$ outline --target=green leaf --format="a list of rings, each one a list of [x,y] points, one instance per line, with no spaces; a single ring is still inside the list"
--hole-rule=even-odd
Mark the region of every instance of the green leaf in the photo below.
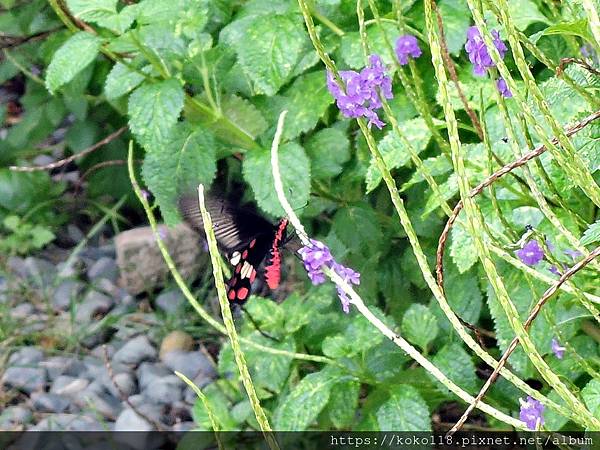
[[[327,407],[327,411],[330,419],[337,429],[346,429],[350,427],[355,416],[359,398],[360,383],[354,380],[349,380],[337,384],[333,387]]]
[[[123,64],[118,62],[113,66],[106,79],[104,89],[105,94],[107,99],[111,100],[122,96],[134,89],[143,81],[144,77],[140,74],[130,69]]]
[[[280,355],[266,354],[262,351],[252,347],[244,345],[243,348],[247,364],[255,387],[273,392],[280,392],[289,376],[291,365],[293,358],[285,355]],[[256,332],[246,337],[250,338],[254,342],[280,350],[290,352],[295,352],[295,343],[293,338],[289,336],[284,340],[275,343]],[[219,373],[224,375],[232,373],[238,375],[238,369],[235,363],[234,356],[230,344],[228,344],[222,348],[219,358]]]
[[[78,32],[69,38],[54,54],[46,72],[46,87],[52,94],[59,88],[70,81],[96,58],[102,41],[98,37],[85,32]]]
[[[273,421],[274,429],[282,431],[303,431],[313,422],[321,411],[326,405],[329,399],[332,387],[334,384],[338,383],[344,379],[341,375],[334,370],[327,368],[319,372],[312,373],[303,378],[280,403],[275,412]]]
[[[282,181],[285,193],[293,208],[301,208],[307,203],[310,192],[310,163],[302,147],[294,142],[289,142],[279,148],[279,163]],[[243,165],[243,172],[244,178],[252,188],[258,206],[264,211],[274,216],[282,216],[284,212],[280,205],[275,192],[270,160],[271,152],[264,150],[253,150],[246,154]]]
[[[440,349],[433,359],[433,362],[446,376],[468,392],[476,392],[479,386],[479,382],[476,373],[476,368],[470,356],[459,343],[454,342],[447,345]],[[436,380],[435,382],[441,392],[447,395],[451,395],[450,391],[443,385]]]
[[[306,149],[311,161],[311,172],[314,178],[331,178],[337,176],[342,172],[343,166],[350,158],[350,143],[345,133],[335,128],[326,128],[312,135],[306,144]]]
[[[405,313],[402,320],[402,332],[405,338],[412,343],[418,345],[421,349],[426,350],[429,344],[436,338],[438,331],[438,325],[437,320],[428,307],[422,304],[415,303],[411,305]]]
[[[587,384],[582,390],[581,394],[586,405],[589,410],[593,413],[596,418],[600,418],[600,380],[592,379]]]
[[[390,391],[389,398],[378,409],[376,415],[380,431],[391,431],[395,430],[408,431],[431,431],[431,426],[429,414],[427,405],[417,390],[413,387],[409,385],[394,386]]]
[[[302,23],[296,15],[273,15],[255,17],[247,27],[242,38],[234,42],[234,47],[238,56],[238,60],[244,72],[255,84],[258,89],[268,95],[274,95],[282,85],[286,83],[304,48],[306,37]]]
[[[44,226],[36,225],[32,230],[32,243],[35,248],[41,248],[47,244],[54,240],[55,236],[51,230]]]
[[[92,22],[109,29],[118,34],[122,33],[129,28],[135,17],[139,5],[127,5],[117,13],[117,0],[67,0],[67,5],[71,13],[77,18],[87,22]]]
[[[397,134],[393,131],[389,131],[379,144],[379,148],[387,167],[391,170],[406,165],[410,160],[410,155],[407,148]],[[431,133],[424,120],[420,118],[416,118],[399,124],[400,131],[411,145],[417,154],[423,151],[427,146],[431,137]],[[382,177],[374,158],[372,158],[366,175],[367,193],[375,189],[381,181]]]
[[[235,429],[237,424],[231,416],[231,402],[219,387],[217,381],[204,387],[202,391],[205,396],[212,414],[221,430]],[[212,425],[208,413],[201,399],[198,398],[196,401],[192,410],[192,414],[195,424],[202,430],[212,430]]]
[[[379,55],[387,66],[393,66],[393,61],[384,39],[384,31],[393,47],[395,44],[395,40],[398,35],[398,31],[395,24],[384,22],[381,27],[377,26],[372,26],[367,28],[367,40],[369,43],[371,53],[375,53]],[[359,32],[346,32],[341,40],[341,57],[348,66],[353,69],[362,69],[366,64],[361,42]]]
[[[584,233],[580,241],[582,245],[587,245],[596,242],[600,242],[600,220],[590,225]]]
[[[266,121],[258,109],[247,100],[232,94],[221,101],[221,107],[224,115],[231,121],[253,138],[257,137],[267,129],[268,125]]]
[[[590,32],[588,27],[588,23],[587,19],[582,19],[577,21],[571,22],[562,22],[548,27],[542,31],[542,35],[573,35],[578,36],[584,39],[589,42],[593,42],[593,38]]]
[[[12,171],[6,168],[0,168],[0,207],[12,212],[24,214],[30,211],[30,209],[36,205],[46,202],[60,195],[64,189],[64,183],[54,183],[47,172],[20,172]]]
[[[445,35],[449,52],[453,54],[458,55],[462,49],[467,37],[467,30],[471,23],[471,14],[466,0],[441,0],[438,5],[441,14],[443,18],[443,22]]]
[[[198,183],[210,184],[216,172],[215,155],[215,143],[213,137],[208,131],[203,129],[195,130],[185,123],[180,123],[175,127],[169,140],[162,143],[161,147],[148,152],[143,164],[142,173],[145,183],[155,196],[166,224],[170,226],[180,222],[177,206],[177,198],[180,189],[194,189]]]
[[[423,160],[423,165],[433,177],[445,174],[452,170],[452,163],[446,155],[440,155]],[[425,180],[421,172],[416,170],[410,179],[402,186],[401,191],[405,191],[412,186]]]
[[[298,77],[294,82],[290,88],[286,90],[284,96],[285,102],[283,107],[288,110],[288,114],[286,118],[286,125],[284,129],[284,137],[289,140],[293,139],[302,133],[310,130],[314,128],[319,120],[325,113],[329,105],[333,102],[333,98],[328,91],[325,82],[326,78],[325,71],[317,71]]]
[[[137,137],[140,142],[147,150],[154,146],[161,146],[163,142],[169,140],[169,135],[177,121],[184,104],[184,91],[178,80],[171,79],[151,84],[144,84],[135,90],[129,98],[128,109],[130,129]]]

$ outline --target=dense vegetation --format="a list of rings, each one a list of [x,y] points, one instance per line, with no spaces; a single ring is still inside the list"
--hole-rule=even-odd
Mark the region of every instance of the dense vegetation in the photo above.
[[[4,124],[0,146],[0,248],[4,255],[30,254],[52,242],[58,229],[73,221],[92,223],[125,195],[125,216],[138,224],[147,220],[130,181],[130,174],[150,193],[150,208],[170,227],[181,221],[176,203],[180,191],[216,181],[232,190],[245,185],[244,198],[273,220],[285,215],[274,187],[270,151],[280,113],[287,110],[278,153],[284,193],[311,237],[324,243],[337,264],[319,259],[309,273],[292,257],[284,273],[282,304],[254,297],[246,306],[263,331],[279,340],[266,339],[247,322],[238,326],[241,337],[284,352],[273,352],[241,342],[252,381],[242,384],[230,342],[223,338],[218,361],[219,380],[205,387],[206,402],[197,401],[194,418],[199,428],[303,430],[308,429],[405,430],[445,429],[452,425],[477,394],[516,335],[521,341],[507,361],[505,375],[495,382],[467,424],[477,428],[600,429],[599,327],[598,243],[600,239],[600,25],[598,0],[559,2],[551,0],[327,1],[89,0],[0,0],[0,38],[4,46],[0,75],[4,97],[0,110]],[[67,158],[82,176],[72,181],[52,181],[58,169],[19,171],[8,167],[44,164],[44,153]],[[350,296],[330,282],[320,283],[324,266],[349,281],[361,298]],[[248,383],[260,401],[260,408],[247,398]],[[314,257],[315,247],[303,254],[308,269]],[[385,338],[385,327],[402,337]],[[536,303],[542,307],[525,323]],[[136,170],[128,174],[128,155]]]

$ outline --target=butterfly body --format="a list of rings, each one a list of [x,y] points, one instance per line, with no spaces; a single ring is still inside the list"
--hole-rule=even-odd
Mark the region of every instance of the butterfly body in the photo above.
[[[267,262],[265,266],[265,280],[271,289],[277,288],[280,280],[281,252],[281,246],[286,242],[286,230],[288,223],[287,219],[282,219],[275,225],[265,219],[249,209],[239,208],[220,198],[208,197],[205,203],[207,210],[211,216],[216,239],[220,248],[227,254],[229,262],[233,265],[233,273],[227,284],[227,297],[232,304],[244,304],[250,295],[252,283],[256,279],[258,268],[267,256]],[[179,208],[185,220],[195,229],[204,234],[203,224],[197,198],[193,196],[180,198]]]

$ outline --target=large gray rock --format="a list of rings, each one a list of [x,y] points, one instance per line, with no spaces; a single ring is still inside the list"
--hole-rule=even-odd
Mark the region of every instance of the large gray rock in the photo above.
[[[51,285],[54,281],[57,274],[57,270],[54,264],[42,259],[33,257],[27,257],[24,262],[25,273],[27,278],[32,281],[32,283],[38,287],[45,287]]]
[[[75,303],[83,290],[85,285],[82,282],[74,280],[64,280],[55,290],[51,301],[52,305],[56,310],[65,311],[69,310],[72,302]]]
[[[119,398],[123,395],[123,396],[128,397],[134,394],[136,390],[136,383],[135,378],[132,373],[128,372],[120,372],[122,373],[113,374],[113,378],[109,384],[105,385],[107,389],[114,397]]]
[[[111,309],[114,303],[111,298],[101,293],[92,290],[87,293],[82,303],[77,307],[76,314],[76,321],[80,324],[88,323],[98,318],[98,316],[103,316]]]
[[[116,421],[114,431],[150,431],[154,430],[153,425],[145,419],[129,408],[122,411]]]
[[[76,377],[85,369],[85,365],[79,360],[73,357],[59,356],[53,356],[39,362],[39,366],[46,368],[49,381],[53,381],[58,377],[62,375],[67,375]]]
[[[115,237],[115,245],[118,265],[120,270],[120,284],[132,294],[138,294],[162,286],[169,277],[169,271],[163,259],[152,231],[150,227],[141,227],[122,232]],[[164,225],[159,226],[165,236],[164,241],[173,259],[178,270],[184,278],[191,278],[197,275],[200,267],[208,260],[201,257],[203,252],[198,235],[184,224],[182,223],[172,228],[168,228]]]
[[[44,368],[34,367],[14,367],[14,366],[6,369],[0,381],[0,385],[4,385],[5,388],[12,388],[20,390],[29,394],[35,391],[41,391],[44,389],[46,382],[46,371]]]
[[[122,409],[121,402],[110,394],[102,392],[100,393],[94,388],[93,383],[76,397],[73,400],[75,404],[85,410],[88,409],[92,409],[104,417],[111,420],[115,420],[118,416]]]
[[[126,364],[135,366],[139,365],[142,361],[156,359],[158,353],[156,349],[145,335],[140,335],[128,341],[125,345],[115,352],[113,359],[116,363]]]

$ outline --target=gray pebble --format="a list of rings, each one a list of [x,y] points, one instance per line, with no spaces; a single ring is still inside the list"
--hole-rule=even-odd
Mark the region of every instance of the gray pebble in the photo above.
[[[158,308],[166,313],[171,314],[175,313],[187,303],[186,299],[180,290],[174,290],[163,291],[156,299],[155,303]]]
[[[29,317],[34,314],[35,310],[34,306],[29,303],[21,303],[13,308],[11,311],[11,317],[15,319],[25,319]]]
[[[121,402],[112,396],[106,393],[97,393],[95,389],[92,387],[93,383],[73,400],[83,410],[89,410],[94,411],[106,418],[113,420],[115,420],[121,411],[122,407]]]
[[[103,315],[107,313],[113,306],[113,300],[109,297],[96,291],[89,291],[84,298],[83,302],[77,307],[76,316],[76,321],[80,324],[88,323],[94,320],[96,316],[100,314]]]
[[[21,277],[26,277],[28,272],[23,258],[16,256],[10,256],[7,261],[7,266],[12,273]]]
[[[147,386],[156,380],[167,376],[172,375],[173,372],[161,363],[156,363],[144,362],[137,368],[136,372],[139,386],[140,386],[140,390],[145,390]]]
[[[53,307],[58,310],[65,311],[69,310],[72,302],[76,302],[77,298],[83,290],[85,285],[81,281],[67,280],[61,283],[55,290],[51,302]]]
[[[85,415],[60,413],[58,414],[53,414],[43,419],[35,426],[29,429],[35,431],[57,431],[61,430],[76,431],[103,431],[107,428],[95,418]]]
[[[40,412],[55,413],[61,413],[66,411],[69,407],[70,401],[67,397],[52,393],[33,393],[31,396],[32,405],[34,409]]]
[[[42,350],[36,347],[29,346],[27,347],[21,347],[17,352],[12,353],[8,361],[8,366],[34,366],[38,363],[44,358],[44,354]]]
[[[133,411],[132,409],[127,408],[122,411],[119,415],[116,421],[114,431],[151,431],[154,429],[153,425]]]
[[[1,384],[8,388],[11,387],[29,393],[36,391],[40,391],[44,389],[46,381],[46,371],[44,368],[34,367],[8,367],[0,380],[0,384]]]
[[[32,412],[26,407],[19,405],[6,407],[6,408],[0,415],[0,430],[7,430],[11,429],[16,426],[20,426],[28,424],[32,418]]]
[[[67,375],[76,377],[85,369],[85,365],[77,359],[71,357],[61,356],[53,356],[39,363],[40,366],[46,368],[49,381],[53,381],[58,377],[62,375]]]
[[[9,300],[10,296],[11,295],[7,295],[7,292],[9,292],[8,283],[5,277],[0,276],[0,304],[5,303]]]
[[[90,383],[87,379],[81,378],[77,378],[70,376],[65,375],[61,375],[56,378],[52,384],[50,392],[55,394],[71,396],[76,395],[82,391],[87,388]]]
[[[106,389],[115,397],[120,399],[121,393],[127,397],[135,393],[136,389],[136,382],[134,376],[129,372],[122,372],[120,373],[114,374],[113,378],[110,382],[105,384]],[[120,393],[115,385],[116,384],[120,390]]]
[[[54,264],[42,259],[33,257],[27,257],[24,262],[24,265],[26,273],[26,277],[30,279],[36,286],[42,287],[49,286],[55,279],[57,274],[57,270]]]
[[[188,352],[176,350],[166,353],[163,357],[163,363],[173,371],[177,371],[183,374],[192,380],[202,373],[205,377],[213,379],[216,375],[215,370],[212,364],[204,354],[198,351]]]
[[[143,393],[148,399],[155,403],[164,404],[171,404],[182,400],[183,396],[183,383],[179,378],[174,375],[170,375],[170,376],[157,380],[147,386]]]
[[[106,279],[112,282],[116,282],[119,274],[118,268],[116,263],[114,259],[109,257],[104,256],[97,260],[87,271],[87,275],[90,280],[98,280],[102,278]]]
[[[85,239],[85,235],[76,225],[70,224],[67,227],[67,231],[69,239],[75,244],[77,244],[81,241]]]
[[[145,360],[152,360],[157,358],[157,351],[146,336],[141,335],[134,338],[129,341],[115,353],[113,360],[118,363],[128,364],[136,366]]]

